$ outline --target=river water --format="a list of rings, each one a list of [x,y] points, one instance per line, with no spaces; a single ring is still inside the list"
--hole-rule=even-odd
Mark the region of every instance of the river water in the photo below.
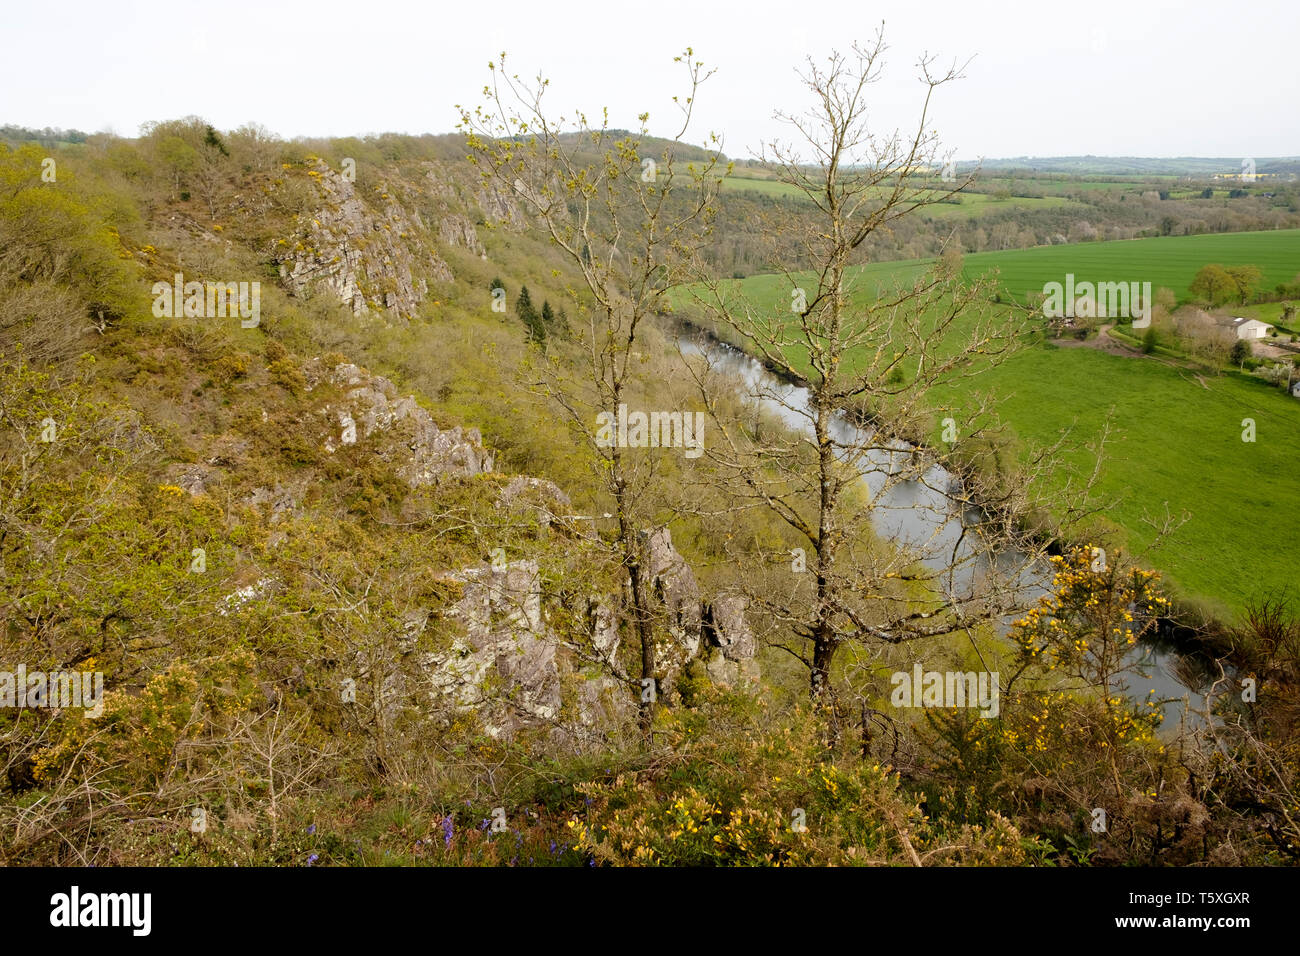
[[[858,465],[872,494],[872,524],[879,535],[912,552],[921,563],[934,571],[949,568],[940,585],[953,594],[969,593],[986,575],[995,574],[1014,587],[1017,601],[1027,607],[1046,593],[1052,574],[1049,564],[1016,551],[999,552],[992,561],[978,548],[971,532],[983,515],[960,498],[961,481],[913,446],[896,440],[885,447],[868,448]],[[1191,725],[1199,724],[1210,673],[1202,661],[1181,655],[1166,639],[1140,640],[1130,656],[1130,666],[1117,689],[1141,704],[1153,698],[1165,701],[1162,734],[1175,733],[1182,717]],[[735,388],[756,411],[771,413],[793,431],[811,435],[809,390],[782,380],[746,353],[700,332],[680,332],[676,344],[685,358],[705,357],[713,373],[732,379]],[[853,447],[871,446],[870,433],[852,423],[844,413],[836,413],[831,436],[841,445]],[[1183,684],[1180,673],[1195,686]]]

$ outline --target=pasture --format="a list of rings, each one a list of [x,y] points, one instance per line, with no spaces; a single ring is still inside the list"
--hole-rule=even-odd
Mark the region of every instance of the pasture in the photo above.
[[[1114,426],[1098,493],[1114,503],[1105,513],[1131,549],[1146,549],[1155,537],[1150,521],[1167,513],[1189,513],[1189,520],[1148,559],[1185,593],[1235,613],[1251,595],[1296,587],[1295,568],[1300,565],[1300,512],[1295,505],[1300,483],[1300,402],[1252,377],[1234,372],[1206,376],[1154,358],[1113,355],[1088,347],[1061,347],[1034,341],[1002,365],[930,396],[935,418],[951,414],[962,428],[964,408],[973,408],[976,392],[997,396],[998,414],[1024,449],[1048,445],[1066,429],[1079,447],[1096,440],[1108,416]],[[1149,281],[1186,299],[1193,275],[1206,262],[1257,264],[1268,287],[1300,273],[1300,230],[1092,243],[968,255],[962,273],[971,277],[996,268],[1003,293],[1018,300],[1072,271],[1080,280]],[[853,270],[853,297],[864,304],[884,287],[907,282],[934,264],[932,260],[866,264]],[[764,274],[736,284],[752,304],[785,312],[790,304],[791,277]],[[1070,456],[1067,469],[1088,469],[1090,457],[1081,451]],[[1243,420],[1255,421],[1255,441],[1243,441]],[[690,311],[687,289],[678,295],[678,307]],[[1051,480],[1062,484],[1068,476],[1063,472]]]

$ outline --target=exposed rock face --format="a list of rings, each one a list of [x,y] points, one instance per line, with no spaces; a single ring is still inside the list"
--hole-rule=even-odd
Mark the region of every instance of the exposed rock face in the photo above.
[[[434,696],[460,710],[477,709],[490,735],[499,736],[531,720],[552,720],[558,717],[561,703],[559,675],[556,663],[556,642],[542,618],[539,571],[535,561],[518,561],[501,570],[490,566],[466,569],[452,576],[465,584],[464,596],[448,615],[463,625],[464,633],[446,654],[432,655],[427,664]],[[503,686],[504,693],[492,693],[493,683]]]
[[[510,480],[497,499],[496,506],[511,513],[521,513],[527,510],[532,512],[538,521],[539,535],[544,535],[555,518],[568,514],[571,509],[571,503],[567,495],[552,481],[525,476],[516,476]]]
[[[701,643],[703,618],[700,588],[692,570],[673,546],[668,528],[660,528],[650,532],[642,532],[641,541],[643,554],[641,571],[643,587],[661,613],[666,639],[657,642],[656,657],[660,693],[670,698],[674,695],[676,679],[688,663],[699,654]]]
[[[450,267],[425,243],[423,223],[389,195],[383,185],[373,187],[377,192],[369,201],[381,204],[377,212],[358,196],[353,182],[319,160],[309,172],[322,194],[322,204],[309,215],[300,217],[296,237],[282,241],[275,249],[282,281],[293,295],[305,297],[320,289],[351,306],[355,315],[380,307],[399,320],[410,320],[428,292],[428,281],[451,282],[453,277]],[[462,242],[468,240],[461,229]]]
[[[428,657],[425,666],[436,704],[463,712],[476,711],[491,736],[510,735],[524,725],[546,723],[568,737],[581,736],[584,728],[611,729],[635,717],[637,682],[621,679],[617,656],[621,643],[618,616],[609,603],[595,596],[587,602],[587,624],[592,650],[576,659],[545,620],[541,579],[536,561],[524,560],[498,568],[485,565],[463,570],[452,577],[464,583],[464,596],[448,615],[465,629],[448,652]],[[666,638],[658,645],[661,693],[671,702],[678,676],[695,659],[703,660],[706,672],[717,684],[748,687],[758,680],[757,642],[744,617],[745,599],[737,595],[724,595],[705,605],[693,573],[673,547],[666,529],[646,534],[649,578],[664,616]]]
[[[607,604],[594,600],[588,600],[588,624],[592,638],[593,647],[603,660],[613,663],[621,643],[621,638],[614,615]]]
[[[286,514],[292,514],[297,508],[302,496],[302,488],[285,487],[278,484],[273,490],[263,487],[255,487],[245,499],[246,503],[257,507],[270,506],[270,524],[274,525]]]
[[[220,473],[216,469],[203,464],[189,464],[168,468],[168,475],[171,483],[182,488],[192,496],[196,496],[206,493],[211,486],[220,482],[221,478]]]
[[[746,598],[735,594],[727,594],[718,597],[703,608],[703,630],[707,643],[719,651],[710,657],[706,666],[710,679],[715,683],[726,686],[755,684],[760,676],[756,659],[757,641],[745,617]]]
[[[517,230],[527,226],[527,221],[519,204],[515,197],[494,185],[482,185],[475,197],[477,203],[489,221],[499,223]]]
[[[302,368],[310,389],[324,381],[346,390],[345,405],[327,406],[323,411],[330,431],[324,447],[331,453],[345,445],[373,439],[381,433],[390,433],[394,440],[375,442],[375,453],[383,461],[401,460],[396,471],[411,487],[432,484],[447,476],[469,476],[492,471],[493,458],[483,445],[478,429],[439,429],[428,412],[417,404],[413,396],[399,399],[395,386],[386,378],[370,374],[348,362],[326,369],[319,360],[312,360]]]
[[[479,238],[476,230],[472,223],[465,217],[461,215],[449,215],[440,219],[438,228],[440,240],[449,246],[462,247],[475,254],[482,256],[486,254],[486,250]]]
[[[434,248],[435,241],[485,259],[488,253],[472,220],[475,205],[483,212],[478,224],[493,223],[518,232],[528,224],[517,198],[496,187],[478,182],[468,187],[457,183],[457,176],[449,164],[433,162],[423,163],[424,177],[414,183],[399,179],[367,186],[365,196],[359,194],[355,183],[320,160],[314,160],[307,173],[320,193],[320,202],[310,212],[299,216],[294,237],[281,239],[272,249],[284,285],[292,295],[304,297],[323,292],[350,306],[358,316],[380,309],[388,320],[409,321],[429,294],[429,283],[452,282],[452,269]]]
[[[746,601],[740,594],[721,595],[711,602],[704,601],[694,573],[674,547],[667,527],[642,534],[643,556],[642,573],[646,588],[662,615],[667,638],[656,645],[656,662],[661,692],[671,700],[676,691],[676,682],[681,673],[693,660],[704,659],[709,677],[716,683],[729,686],[755,683],[759,675],[756,639],[745,618]]]

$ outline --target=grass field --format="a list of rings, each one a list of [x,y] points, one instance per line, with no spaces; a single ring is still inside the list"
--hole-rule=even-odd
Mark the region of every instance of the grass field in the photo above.
[[[1063,282],[1068,272],[1078,281],[1151,281],[1153,290],[1168,286],[1184,302],[1192,296],[1188,288],[1197,271],[1205,264],[1252,264],[1261,268],[1263,289],[1294,278],[1300,271],[1300,229],[1275,231],[1141,239],[1064,245],[968,254],[964,258],[963,274],[969,279],[995,271],[1003,293],[1022,303],[1030,293],[1041,293],[1047,281]],[[932,266],[934,259],[872,263],[852,269],[851,280],[862,294],[876,296],[881,288],[904,282]],[[788,303],[791,284],[783,275],[761,275],[744,280],[744,292],[756,301]]]
[[[1098,492],[1117,501],[1106,517],[1122,528],[1131,547],[1144,548],[1154,537],[1146,517],[1189,511],[1191,520],[1149,560],[1188,593],[1233,613],[1253,594],[1297,586],[1300,547],[1300,403],[1282,391],[1237,373],[1203,376],[1147,358],[1111,355],[1094,349],[1036,345],[956,389],[931,395],[933,406],[951,408],[958,418],[977,390],[998,396],[1000,417],[1026,445],[1048,445],[1067,427],[1080,445],[1097,437],[1108,413],[1113,413],[1114,439]],[[1018,298],[1071,271],[1079,278],[1150,281],[1184,296],[1197,269],[1208,261],[1259,265],[1269,285],[1300,272],[1300,230],[1100,243],[967,255],[964,273],[972,276],[997,266],[1004,286]],[[870,264],[855,271],[857,298],[875,295],[880,286],[906,281],[932,264],[928,261]],[[750,301],[788,309],[790,282],[785,276],[755,276],[740,283]],[[1244,418],[1255,420],[1256,441],[1242,441]],[[1085,455],[1073,463],[1086,468]]]
[[[987,194],[970,192],[954,197],[960,201],[938,203],[924,208],[924,215],[937,217],[970,216],[1007,208],[1019,208],[1032,209],[1078,205],[1071,200],[1062,196],[1047,196],[1040,198],[1012,197],[997,199]],[[733,191],[750,191],[772,196],[782,196],[806,200],[806,196],[793,186],[780,181],[727,177],[723,179],[723,189]]]
[[[1189,286],[1199,268],[1212,262],[1226,265],[1251,264],[1258,266],[1263,274],[1262,287],[1268,289],[1281,282],[1291,282],[1300,270],[1300,229],[1275,231],[1153,238],[1065,245],[969,254],[964,259],[964,274],[970,278],[996,267],[1001,285],[1007,293],[1022,303],[1030,292],[1041,292],[1046,281],[1064,281],[1065,274],[1072,273],[1077,281],[1151,281],[1153,289],[1170,287],[1182,302],[1190,298]]]
[[[1133,192],[1161,188],[1156,186],[1134,180],[1114,179],[1078,180],[988,176],[977,174],[976,185],[982,188],[994,188],[1001,186],[1011,189],[1028,188],[1042,191],[1047,195],[1063,196],[1076,191],[1086,191],[1111,190]]]
[[[998,200],[986,193],[969,192],[956,197],[959,201],[940,203],[925,208],[924,215],[937,217],[974,216],[1000,209],[1015,208],[1035,209],[1076,205],[1073,201],[1061,195],[1050,195],[1039,198],[1013,197]],[[767,175],[760,175],[761,171],[740,168],[732,175],[722,178],[722,186],[725,191],[750,192],[771,197],[782,197],[806,201],[806,195],[794,186]],[[686,164],[675,164],[675,171],[679,165],[680,171],[684,176]]]
[[[1171,512],[1191,512],[1191,518],[1150,560],[1189,593],[1236,611],[1253,593],[1296,586],[1300,555],[1300,404],[1282,391],[1236,373],[1204,378],[1204,387],[1190,372],[1148,359],[1120,357],[1089,348],[1039,348],[1031,348],[978,378],[973,387],[1000,397],[999,415],[1024,442],[1041,445],[1052,441],[1067,427],[1080,440],[1096,438],[1109,412],[1115,429],[1098,491],[1103,498],[1117,503],[1105,516],[1125,530],[1131,548],[1146,548],[1155,536],[1145,519]],[[1242,441],[1244,418],[1255,420],[1255,442]],[[971,397],[966,389],[950,393],[946,399],[959,408]],[[1073,464],[1086,469],[1090,459],[1079,454]]]

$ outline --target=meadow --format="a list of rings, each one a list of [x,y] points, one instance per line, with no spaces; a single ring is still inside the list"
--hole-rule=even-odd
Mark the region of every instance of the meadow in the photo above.
[[[1050,246],[998,252],[973,253],[964,257],[963,275],[972,278],[996,268],[1001,289],[1017,301],[1024,303],[1028,294],[1041,293],[1045,282],[1062,281],[1067,272],[1075,275],[1077,281],[1151,281],[1153,289],[1171,288],[1181,303],[1191,299],[1189,287],[1198,269],[1214,262],[1222,265],[1255,264],[1262,272],[1261,288],[1270,289],[1278,283],[1292,281],[1300,269],[1300,229],[1259,232],[1176,236]]]
[[[1006,208],[1039,209],[1080,205],[1062,195],[1050,195],[1039,198],[1015,197],[997,198],[990,194],[978,192],[964,192],[951,200],[924,208],[924,215],[937,217],[974,216]],[[806,195],[794,185],[780,180],[762,170],[741,167],[721,180],[722,190],[730,192],[748,192],[774,198],[786,198],[807,201]],[[674,166],[684,175],[687,163]]]
[[[1112,421],[1112,440],[1098,490],[1100,497],[1115,502],[1105,513],[1131,549],[1145,549],[1155,537],[1150,519],[1169,513],[1190,513],[1190,519],[1148,559],[1186,595],[1208,602],[1222,614],[1239,611],[1249,597],[1293,587],[1300,558],[1300,514],[1294,507],[1300,475],[1300,402],[1254,378],[1231,371],[1205,376],[1152,358],[1118,356],[1087,347],[1066,348],[1035,340],[1005,363],[931,397],[933,407],[961,420],[976,391],[999,398],[998,414],[1024,448],[1050,444],[1067,428],[1078,446],[1096,440],[1108,415]],[[1070,271],[1080,278],[1150,281],[1186,300],[1194,273],[1207,262],[1256,264],[1264,274],[1264,286],[1291,279],[1300,269],[1300,229],[1270,232],[1144,239],[975,254],[965,257],[963,272],[969,278],[995,269],[1004,294],[1019,301]],[[933,265],[933,260],[867,264],[853,270],[854,296],[860,303],[897,283],[906,283]],[[739,286],[750,302],[788,309],[791,279],[778,274],[744,279]],[[1255,420],[1255,441],[1243,441],[1243,419]],[[1088,468],[1088,454],[1079,451],[1070,461],[1077,468]]]

